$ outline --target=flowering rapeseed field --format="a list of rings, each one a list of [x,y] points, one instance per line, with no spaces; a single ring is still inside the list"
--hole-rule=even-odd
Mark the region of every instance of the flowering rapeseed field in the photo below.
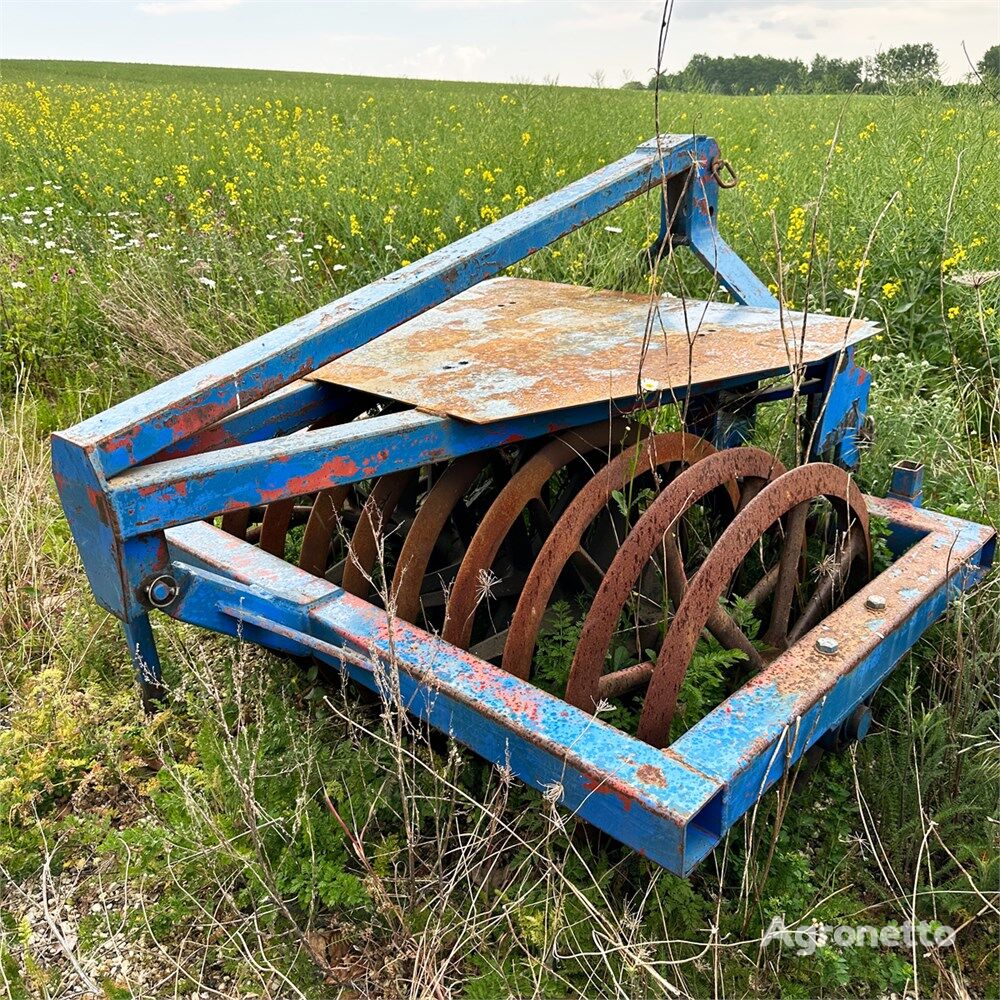
[[[226,342],[263,330],[399,267],[625,154],[652,133],[652,95],[601,90],[369,80],[241,71],[188,71],[135,67],[102,70],[12,63],[0,88],[0,131],[5,150],[0,208],[6,319],[0,354],[6,371],[29,364],[56,381],[59,361],[99,355],[143,303],[168,301],[185,322]],[[969,292],[945,283],[945,315],[923,316],[921,302],[949,273],[998,267],[995,221],[1000,205],[996,174],[1000,116],[995,106],[956,97],[782,96],[735,98],[667,94],[660,110],[663,130],[714,135],[743,180],[737,191],[723,194],[720,227],[737,250],[776,288],[779,248],[784,299],[802,306],[807,271],[812,306],[845,312],[859,279],[864,313],[883,319],[898,347],[918,339],[939,361],[950,352]],[[552,280],[641,287],[643,274],[629,264],[651,237],[657,218],[650,198],[536,256],[517,271]],[[869,237],[895,191],[893,199],[865,257]]]

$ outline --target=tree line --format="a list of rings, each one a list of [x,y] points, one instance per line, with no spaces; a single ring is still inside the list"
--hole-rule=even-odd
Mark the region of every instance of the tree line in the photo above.
[[[853,91],[878,92],[901,88],[920,88],[940,83],[940,59],[935,46],[930,42],[905,44],[887,49],[869,58],[839,59],[817,54],[808,66],[804,61],[763,55],[715,57],[702,53],[694,55],[684,69],[677,73],[660,73],[658,86],[663,90],[709,92],[732,94],[772,93],[779,90],[804,93],[832,93]],[[976,65],[976,76],[983,82],[1000,79],[1000,45],[993,45]],[[647,84],[630,80],[622,86],[626,89],[656,89],[658,79],[655,75]]]

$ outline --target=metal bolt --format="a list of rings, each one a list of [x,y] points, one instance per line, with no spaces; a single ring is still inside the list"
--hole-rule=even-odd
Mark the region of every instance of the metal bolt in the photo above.
[[[839,641],[832,637],[824,636],[817,639],[815,645],[816,650],[825,655],[833,655],[837,653],[839,649]]]
[[[884,596],[876,594],[870,594],[865,601],[865,606],[868,610],[875,611],[884,611],[887,603]]]
[[[178,587],[175,579],[171,575],[164,574],[155,578],[147,587],[147,596],[149,601],[154,607],[163,608],[169,606],[178,595]]]

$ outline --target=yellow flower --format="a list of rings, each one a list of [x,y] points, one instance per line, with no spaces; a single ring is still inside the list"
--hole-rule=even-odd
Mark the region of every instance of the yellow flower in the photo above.
[[[941,265],[941,271],[945,272],[959,263],[966,257],[966,252],[962,247],[957,247],[951,256],[942,260]]]
[[[800,242],[804,236],[806,220],[806,214],[803,208],[796,206],[791,210],[788,228],[787,229],[787,238],[793,242]]]
[[[955,319],[960,315],[961,309],[959,306],[953,306],[948,309],[947,313],[948,319]]]
[[[902,287],[902,283],[895,279],[882,285],[882,295],[888,300],[892,300],[898,294]]]
[[[522,145],[527,145],[531,140],[531,136],[530,132],[524,131],[521,136]]]

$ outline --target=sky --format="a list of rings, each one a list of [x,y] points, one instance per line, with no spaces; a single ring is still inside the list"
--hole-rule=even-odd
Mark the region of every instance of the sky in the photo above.
[[[615,86],[630,78],[648,81],[654,70],[662,0],[386,0],[365,3],[334,0],[41,0],[0,0],[0,72],[3,58],[48,58],[262,68],[438,79],[593,84],[600,72],[605,85]],[[900,43],[932,41],[939,50],[946,80],[960,80],[968,71],[962,41],[975,63],[989,46],[1000,41],[1000,0],[675,0],[665,63],[666,70],[679,70],[697,52],[720,55],[761,53],[810,60],[816,52],[833,57],[865,56]]]

